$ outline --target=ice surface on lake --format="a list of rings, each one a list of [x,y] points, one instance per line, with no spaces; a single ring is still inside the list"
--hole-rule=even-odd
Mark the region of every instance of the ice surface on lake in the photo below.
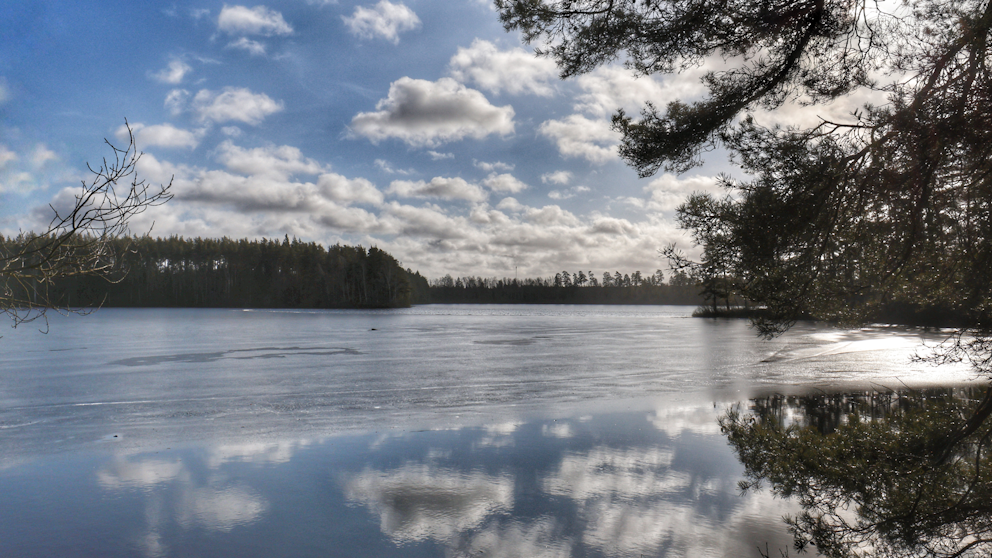
[[[88,316],[53,316],[48,335],[24,326],[0,338],[0,494],[0,555],[203,556],[319,555],[324,556],[750,556],[763,541],[787,549],[790,540],[779,517],[795,507],[761,492],[740,498],[736,484],[742,472],[719,429],[717,418],[733,403],[764,392],[863,388],[886,389],[973,381],[967,366],[934,368],[911,360],[924,341],[937,343],[940,334],[882,327],[843,331],[805,324],[772,341],[760,341],[743,320],[691,319],[688,307],[613,306],[434,306],[382,311],[103,310]]]

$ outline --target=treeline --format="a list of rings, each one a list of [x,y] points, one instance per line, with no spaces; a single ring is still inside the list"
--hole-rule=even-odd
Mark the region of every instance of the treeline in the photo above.
[[[662,272],[658,270],[653,275],[645,276],[638,271],[632,274],[604,273],[600,281],[593,272],[559,273],[553,277],[516,279],[502,278],[462,277],[454,278],[449,275],[431,281],[429,293],[430,301],[435,303],[522,304],[652,304],[697,305],[701,303],[698,285],[684,273],[676,272],[666,285]]]
[[[61,279],[49,287],[49,299],[73,307],[101,304],[111,307],[363,308],[405,307],[428,301],[428,281],[418,273],[403,269],[393,257],[381,249],[338,245],[327,247],[294,239],[272,240],[173,238],[133,238],[120,240],[117,252],[124,271],[110,283],[101,277],[73,277]]]

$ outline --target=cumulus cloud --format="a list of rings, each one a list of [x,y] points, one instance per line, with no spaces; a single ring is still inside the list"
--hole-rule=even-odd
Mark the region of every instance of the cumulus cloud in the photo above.
[[[516,165],[502,162],[503,161],[488,162],[473,160],[473,165],[478,168],[486,172],[509,171],[513,171]]]
[[[19,154],[0,144],[0,193],[15,192],[21,194],[26,194],[35,190],[47,188],[50,182],[65,182],[68,178],[76,179],[74,175],[60,164],[58,155],[42,143],[38,143],[27,153]],[[50,209],[46,206],[42,207],[39,215],[43,213],[45,223],[50,217]],[[40,219],[37,224],[41,226],[45,225]]]
[[[151,74],[152,78],[162,83],[175,85],[181,83],[186,75],[193,69],[190,66],[181,60],[177,59],[172,59],[166,67],[159,71]]]
[[[622,235],[630,235],[636,233],[636,228],[631,222],[626,219],[621,219],[602,216],[598,216],[593,219],[593,223],[588,229],[589,234]]]
[[[182,89],[172,89],[167,95],[164,102],[164,106],[169,110],[172,115],[177,115],[183,112],[186,108],[190,94],[189,91]]]
[[[192,109],[197,115],[200,121],[211,121],[217,123],[237,121],[252,125],[259,125],[267,116],[284,110],[284,104],[280,101],[275,101],[263,93],[254,93],[246,88],[225,87],[220,93],[205,89],[199,91],[192,100]],[[174,102],[179,103],[181,98],[177,97]],[[171,101],[167,98],[167,107]]]
[[[17,161],[18,157],[14,152],[10,150],[4,145],[0,144],[0,170],[4,169],[11,163]]]
[[[482,182],[486,187],[495,192],[502,192],[517,193],[522,191],[529,186],[508,173],[500,174],[492,173]]]
[[[393,181],[386,193],[388,193],[403,197],[436,198],[453,200],[482,201],[486,199],[487,195],[479,186],[470,183],[459,177],[450,178],[436,177],[429,182],[419,181]]]
[[[333,173],[320,174],[317,185],[322,195],[329,199],[342,204],[359,203],[374,205],[379,205],[383,203],[383,194],[369,181],[363,178],[349,179],[341,175]]]
[[[273,146],[245,149],[234,144],[229,139],[218,145],[216,159],[230,170],[245,175],[259,175],[287,179],[295,175],[315,175],[325,170],[323,166],[314,160],[304,157],[300,149],[292,146]]]
[[[529,208],[525,211],[527,220],[533,223],[541,225],[547,225],[578,226],[581,222],[574,214],[556,205],[549,205],[539,209],[535,208]]]
[[[41,169],[47,163],[50,161],[58,161],[58,155],[42,143],[38,143],[32,151],[29,160],[32,166],[36,169]]]
[[[621,136],[611,129],[611,115],[621,108],[635,114],[649,102],[661,107],[676,99],[688,99],[702,94],[705,90],[698,78],[716,67],[717,62],[706,61],[702,66],[680,74],[678,79],[657,79],[650,76],[639,76],[629,69],[617,66],[606,66],[578,77],[575,82],[584,92],[577,96],[573,109],[577,112],[562,119],[544,121],[538,129],[541,134],[553,140],[564,157],[579,157],[599,165],[617,158],[616,148]]]
[[[679,75],[677,79],[657,79],[650,76],[638,76],[631,70],[617,66],[603,66],[588,74],[583,74],[576,79],[576,83],[584,91],[577,98],[574,110],[605,119],[621,108],[635,113],[649,101],[662,108],[675,99],[689,99],[702,95],[706,90],[699,78],[711,68],[708,64]]]
[[[647,207],[659,211],[672,211],[685,201],[688,196],[693,193],[704,193],[719,194],[724,190],[719,186],[719,177],[698,175],[682,178],[669,173],[665,173],[651,181],[643,190],[651,195]]]
[[[562,120],[550,120],[542,123],[539,129],[539,133],[553,140],[556,144],[561,154],[566,157],[578,157],[583,158],[592,163],[601,164],[617,159],[616,147],[621,137],[619,133],[612,130],[610,122],[604,119],[593,120],[581,114],[573,114]]]
[[[514,212],[518,212],[522,211],[527,208],[516,199],[512,197],[506,197],[497,204],[497,209],[503,209],[508,210]]]
[[[449,63],[451,76],[462,83],[472,82],[481,89],[497,94],[503,91],[513,94],[527,93],[547,97],[552,96],[555,91],[551,84],[558,78],[557,66],[553,60],[536,56],[531,52],[518,47],[508,51],[501,51],[491,42],[479,39],[475,39],[469,48],[460,47]]]
[[[576,196],[575,195],[591,191],[588,187],[582,186],[578,186],[564,190],[553,190],[548,192],[548,197],[555,200],[562,200],[569,199]]]
[[[409,175],[413,171],[407,170],[397,169],[393,167],[391,163],[383,159],[375,159],[374,164],[384,172],[391,174]]]
[[[480,235],[470,224],[468,220],[462,217],[450,217],[439,207],[435,205],[428,205],[421,207],[415,207],[392,202],[385,206],[385,210],[380,219],[381,227],[379,231],[385,234],[427,238],[431,241],[444,240],[461,240],[471,238],[473,243],[484,241],[484,235]]]
[[[162,124],[147,126],[141,123],[132,123],[131,129],[136,145],[141,149],[154,146],[170,148],[195,148],[198,144],[204,130],[195,132],[174,127],[170,124]],[[123,125],[115,131],[115,135],[119,140],[127,141],[129,136],[127,126]]]
[[[469,137],[479,139],[491,134],[507,135],[514,131],[514,111],[511,106],[495,107],[480,92],[466,87],[449,78],[442,78],[435,82],[404,77],[391,84],[388,96],[377,103],[376,112],[358,113],[351,122],[351,130],[376,142],[389,138],[397,138],[412,146],[434,147],[443,143]]]
[[[451,159],[455,158],[453,153],[446,153],[438,152],[430,149],[427,153],[434,161]]]
[[[243,50],[254,56],[264,56],[266,53],[266,47],[263,43],[244,37],[243,37],[231,42],[226,46],[229,48]]]
[[[550,183],[562,185],[567,185],[572,177],[572,173],[568,171],[561,170],[550,173],[546,173],[541,176],[542,183]]]
[[[214,207],[211,228],[215,237],[218,233],[216,228],[243,230],[248,220],[264,223],[252,229],[250,235],[272,234],[272,230],[295,234],[302,229],[311,235],[326,227],[342,232],[368,233],[379,229],[378,218],[364,209],[347,206],[351,202],[377,202],[380,198],[376,196],[370,183],[361,180],[351,181],[343,177],[329,173],[319,176],[317,183],[289,180],[273,175],[239,175],[220,170],[200,171],[192,180],[177,180],[174,184],[177,199],[186,204],[192,203],[200,207]]]
[[[169,207],[150,212],[156,223],[156,230],[166,234],[257,236],[281,233],[312,237],[329,228],[337,232],[371,233],[380,229],[378,216],[350,204],[380,205],[384,197],[371,182],[362,178],[350,178],[331,172],[328,167],[304,156],[299,149],[291,146],[270,146],[247,149],[225,140],[216,150],[215,158],[225,168],[211,170],[174,165],[147,154],[141,159],[138,170],[153,183],[175,177],[173,187],[176,197]]]
[[[293,33],[293,29],[284,19],[281,13],[263,6],[257,6],[253,8],[248,8],[244,6],[231,6],[225,5],[219,15],[217,25],[219,31],[232,35],[256,35],[265,36],[288,35]]]
[[[399,33],[419,28],[422,22],[413,11],[402,3],[394,4],[386,0],[382,0],[372,8],[361,6],[357,6],[351,17],[342,16],[343,21],[351,33],[364,39],[382,38],[397,44],[399,43]]]

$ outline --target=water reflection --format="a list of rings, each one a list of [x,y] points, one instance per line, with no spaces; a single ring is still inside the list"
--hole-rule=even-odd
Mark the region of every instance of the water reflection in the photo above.
[[[0,490],[12,519],[0,523],[0,555],[61,555],[65,549],[58,541],[77,539],[87,533],[115,534],[93,543],[91,554],[105,556],[267,556],[272,555],[510,557],[756,556],[755,548],[766,541],[787,546],[790,537],[778,520],[783,503],[764,493],[740,497],[736,486],[743,473],[720,432],[712,430],[724,405],[704,404],[657,405],[648,402],[642,408],[620,413],[582,414],[554,419],[515,417],[485,425],[418,432],[354,435],[296,441],[280,440],[227,441],[138,454],[111,453],[52,460],[0,471]],[[42,518],[50,533],[40,533],[37,524]],[[73,495],[68,506],[61,505],[65,494]]]
[[[785,397],[779,395],[752,399],[747,412],[734,408],[721,419],[721,425],[746,469],[745,488],[759,488],[765,482],[774,494],[791,497],[802,505],[802,511],[788,519],[798,549],[812,545],[823,554],[842,556],[989,556],[992,552],[992,464],[988,455],[992,426],[988,421],[969,421],[987,400],[982,389],[970,388]]]
[[[466,473],[425,464],[407,464],[392,470],[380,471],[367,469],[356,475],[349,476],[344,484],[344,495],[348,500],[366,505],[370,511],[378,515],[382,532],[396,543],[416,542],[431,539],[439,542],[447,542],[455,539],[456,535],[478,527],[492,514],[509,512],[513,506],[514,480],[507,476],[491,476],[478,471]]]

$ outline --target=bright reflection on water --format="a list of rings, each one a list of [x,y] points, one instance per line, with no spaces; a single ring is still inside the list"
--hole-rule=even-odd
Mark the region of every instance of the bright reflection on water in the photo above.
[[[686,307],[432,306],[385,312],[258,312],[194,310],[103,310],[91,316],[55,319],[48,335],[20,328],[0,340],[0,556],[633,556],[758,556],[757,547],[788,548],[791,540],[780,518],[797,507],[761,492],[740,496],[736,485],[743,472],[716,422],[732,403],[759,393],[833,387],[886,387],[967,381],[967,369],[934,369],[908,361],[923,339],[918,332],[878,329],[839,332],[805,325],[773,342],[759,342],[743,322],[690,319]]]
[[[0,474],[5,520],[0,527],[3,555],[48,556],[82,554],[109,556],[256,556],[293,555],[348,556],[725,556],[751,552],[759,544],[787,547],[790,542],[778,518],[793,507],[762,494],[741,499],[735,485],[742,472],[721,434],[713,429],[719,410],[709,404],[534,420],[443,430],[340,435],[320,440],[220,444],[196,443],[148,452],[87,451],[32,460],[8,467]]]

